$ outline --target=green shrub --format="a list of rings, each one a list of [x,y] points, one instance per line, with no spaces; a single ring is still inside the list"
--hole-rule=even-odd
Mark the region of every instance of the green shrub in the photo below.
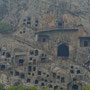
[[[0,33],[4,33],[2,34],[6,33],[11,32],[13,29],[12,25],[11,25],[7,23],[0,23]]]
[[[87,87],[82,90],[90,90],[90,86],[85,86]]]
[[[42,90],[51,90],[49,88],[45,88]]]
[[[16,90],[16,87],[14,86],[10,87],[6,90]]]
[[[4,85],[2,84],[0,84],[0,90],[3,90],[4,89]]]
[[[13,86],[8,88],[7,90],[25,90],[25,88],[24,87],[20,85],[21,86]]]
[[[32,86],[33,87],[29,87],[25,90],[38,90],[36,87]]]

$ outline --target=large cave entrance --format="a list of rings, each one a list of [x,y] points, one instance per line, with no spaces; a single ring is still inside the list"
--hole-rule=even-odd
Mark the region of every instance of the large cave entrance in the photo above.
[[[66,44],[62,44],[58,46],[57,56],[65,57],[69,57],[69,48]]]

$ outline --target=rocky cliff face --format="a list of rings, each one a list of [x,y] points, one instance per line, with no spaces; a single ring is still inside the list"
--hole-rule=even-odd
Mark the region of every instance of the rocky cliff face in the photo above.
[[[90,35],[90,30],[89,32],[90,26],[90,0],[0,0],[0,22],[8,23],[12,25],[13,25],[14,31],[15,32],[5,35],[0,35],[0,72],[0,82],[5,84],[6,88],[13,85],[21,84],[21,83],[25,85],[26,86],[34,85],[40,88],[40,89],[43,88],[48,87],[52,89],[50,90],[55,90],[59,88],[63,90],[71,90],[71,88],[76,90],[76,86],[79,90],[80,89],[86,84],[90,84],[90,37],[86,37]],[[65,58],[64,52],[65,50],[66,56]],[[59,54],[59,52],[63,52],[63,54]],[[80,37],[83,36],[85,37]]]
[[[90,0],[63,0],[65,1],[61,0],[56,0],[58,1],[54,0],[0,0],[1,4],[0,2],[0,12],[1,20],[4,22],[8,22],[18,28],[19,27],[21,28],[22,27],[21,24],[23,23],[23,19],[30,16],[32,20],[32,27],[35,27],[35,19],[39,19],[39,27],[37,28],[42,28],[44,29],[48,28],[57,27],[57,22],[59,22],[59,25],[63,25],[63,28],[80,28],[86,31],[87,32],[89,32],[90,16]]]

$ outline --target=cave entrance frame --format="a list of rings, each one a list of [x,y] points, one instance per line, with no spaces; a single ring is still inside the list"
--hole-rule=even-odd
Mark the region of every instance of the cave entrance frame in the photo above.
[[[57,56],[60,57],[69,57],[69,46],[67,44],[63,43],[59,45],[57,49]]]
[[[78,88],[79,90],[78,85],[73,85],[72,88],[72,90],[78,90]]]

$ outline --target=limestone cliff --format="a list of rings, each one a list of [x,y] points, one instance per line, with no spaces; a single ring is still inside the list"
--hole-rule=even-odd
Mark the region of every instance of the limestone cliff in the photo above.
[[[35,20],[37,19],[39,20],[39,24],[38,29],[55,28],[59,25],[63,26],[63,28],[78,28],[82,29],[87,32],[89,33],[90,26],[89,28],[90,20],[90,0],[63,0],[65,1],[61,0],[0,0],[0,14],[2,22],[8,22],[13,25],[17,28],[19,28],[16,30],[21,29],[22,29],[23,19],[25,19],[27,17],[31,17],[31,25],[34,29],[35,27]]]

